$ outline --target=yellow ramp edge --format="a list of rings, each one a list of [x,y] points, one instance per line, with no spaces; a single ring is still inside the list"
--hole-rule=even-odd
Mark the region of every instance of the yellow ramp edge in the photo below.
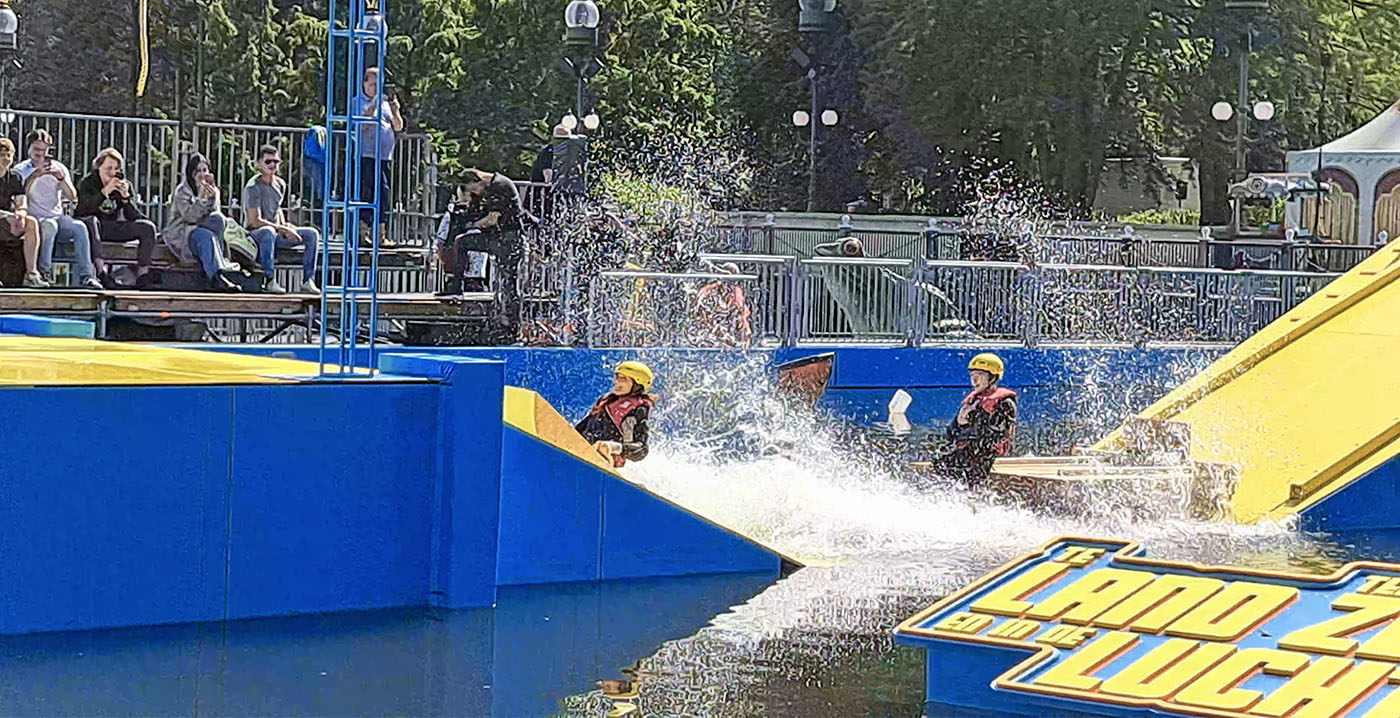
[[[181,385],[238,384],[271,384],[297,382],[300,377],[314,377],[318,372],[316,363],[217,352],[72,338],[59,338],[0,335],[0,386]]]
[[[1400,244],[1383,248],[1139,414],[1143,420],[1180,422],[1190,425],[1189,459],[1237,466],[1240,480],[1232,500],[1235,520],[1246,523],[1298,512],[1400,453],[1400,374],[1390,366],[1400,355]],[[1124,427],[1120,427],[1093,448],[1113,452],[1125,448]]]
[[[527,389],[506,385],[504,415],[505,423],[615,475],[617,470],[600,455],[549,402],[535,392]]]

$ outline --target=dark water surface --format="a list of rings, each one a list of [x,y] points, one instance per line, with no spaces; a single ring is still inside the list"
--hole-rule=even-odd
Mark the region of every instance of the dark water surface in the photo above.
[[[991,516],[983,534],[939,542],[918,553],[867,551],[859,556],[803,569],[779,581],[763,574],[505,588],[495,609],[452,612],[405,610],[5,638],[0,656],[0,715],[66,715],[545,716],[553,715],[710,716],[979,716],[987,713],[925,703],[922,652],[892,644],[891,627],[947,592],[1036,545],[1008,526],[1009,541],[990,540],[1001,533]],[[1303,536],[1288,530],[1177,524],[1143,527],[1151,556],[1317,572],[1357,557],[1400,558],[1400,537],[1390,534],[1327,538]],[[632,679],[636,696],[615,701],[594,686],[599,679]]]

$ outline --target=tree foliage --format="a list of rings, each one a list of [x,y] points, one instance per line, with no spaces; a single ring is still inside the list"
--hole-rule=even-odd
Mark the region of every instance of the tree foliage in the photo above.
[[[841,122],[819,130],[817,205],[831,210],[867,196],[898,210],[955,211],[969,195],[969,178],[993,169],[1034,181],[1067,204],[1091,203],[1106,157],[1137,157],[1150,175],[1158,156],[1185,154],[1199,159],[1208,221],[1219,213],[1233,149],[1208,111],[1213,102],[1234,99],[1243,16],[1214,0],[840,0],[841,29],[817,46],[796,34],[796,4],[788,0],[603,0],[599,58],[606,67],[591,83],[585,103],[604,118],[599,140],[614,158],[667,146],[705,155],[723,147],[725,168],[745,163],[745,196],[726,200],[774,208],[803,206],[808,188],[808,136],[788,119],[811,102],[807,79],[788,57],[799,46],[819,59],[819,109],[837,109]],[[74,0],[16,0],[25,70],[14,78],[11,96],[16,107],[95,113],[129,113],[302,125],[323,115],[326,37],[325,0],[150,0],[152,73],[147,97],[134,98],[136,1],[93,3]],[[450,168],[472,163],[520,175],[551,126],[574,105],[574,79],[561,71],[563,0],[389,0],[389,78],[400,86],[411,127],[433,134]],[[1400,6],[1380,0],[1274,0],[1271,10],[1254,20],[1250,97],[1274,101],[1278,119],[1250,126],[1250,169],[1278,169],[1285,150],[1309,147],[1350,130],[1400,98]]]

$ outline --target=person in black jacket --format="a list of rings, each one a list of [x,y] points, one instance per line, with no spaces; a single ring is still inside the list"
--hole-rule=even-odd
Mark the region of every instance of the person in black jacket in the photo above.
[[[648,455],[648,417],[655,400],[648,392],[654,381],[653,372],[644,364],[635,360],[621,363],[616,369],[614,385],[610,391],[598,399],[588,414],[574,427],[606,459],[610,460],[615,467],[622,467],[626,461],[640,461]]]
[[[131,184],[125,179],[122,170],[125,161],[119,151],[110,147],[100,151],[92,164],[93,170],[77,184],[77,205],[73,213],[75,219],[94,218],[100,235],[93,237],[93,245],[97,247],[97,241],[123,243],[138,239],[137,288],[150,288],[153,284],[151,270],[157,235],[157,227],[133,205]]]
[[[539,221],[524,208],[519,191],[512,180],[499,172],[491,173],[475,169],[467,169],[461,185],[471,197],[469,215],[474,218],[467,228],[480,230],[480,234],[465,234],[457,243],[458,255],[456,265],[460,285],[465,285],[464,269],[468,266],[467,251],[478,251],[490,254],[496,277],[500,311],[498,325],[513,335],[519,324],[519,290],[517,283],[519,265],[523,255],[521,232],[536,225]]]
[[[1004,373],[1004,362],[994,354],[984,353],[974,357],[969,364],[969,374],[973,389],[961,403],[956,417],[944,431],[952,446],[934,463],[934,471],[958,481],[968,488],[978,488],[986,479],[996,458],[1007,455],[1014,441],[1017,417],[1016,392],[998,385]]]

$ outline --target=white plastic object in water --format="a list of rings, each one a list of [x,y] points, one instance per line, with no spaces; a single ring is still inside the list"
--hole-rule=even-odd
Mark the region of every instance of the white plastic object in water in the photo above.
[[[905,413],[912,403],[912,396],[902,389],[895,392],[888,404],[888,411],[893,414],[897,413],[901,414]]]

